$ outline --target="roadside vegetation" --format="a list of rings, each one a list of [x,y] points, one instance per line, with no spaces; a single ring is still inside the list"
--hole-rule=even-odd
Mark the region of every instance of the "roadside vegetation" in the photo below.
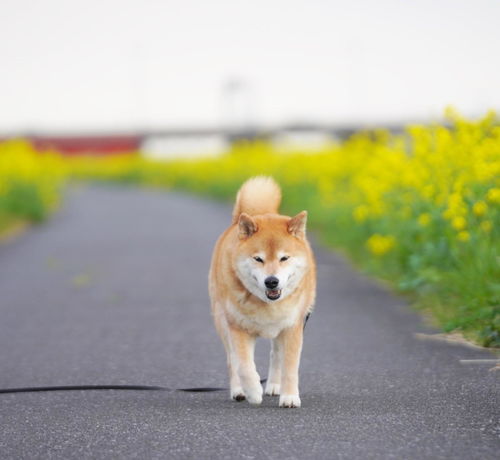
[[[29,222],[35,223],[44,220],[50,212],[55,209],[59,202],[63,183],[68,172],[63,159],[55,153],[46,153],[42,155],[34,150],[30,144],[21,140],[0,143],[0,234],[17,225]]]
[[[446,331],[457,330],[484,346],[500,347],[500,128],[493,113],[477,121],[468,121],[449,110],[447,125],[409,126],[403,135],[395,135],[382,131],[358,134],[340,145],[333,144],[318,152],[278,152],[267,142],[246,142],[235,145],[223,156],[211,159],[155,162],[141,158],[139,154],[100,158],[78,158],[65,161],[74,179],[111,181],[181,189],[207,196],[231,200],[244,179],[257,174],[272,175],[282,185],[284,198],[283,211],[292,214],[307,208],[310,225],[324,242],[342,251],[359,267],[372,275],[389,281],[394,288],[410,295],[417,307],[429,313],[436,323]]]

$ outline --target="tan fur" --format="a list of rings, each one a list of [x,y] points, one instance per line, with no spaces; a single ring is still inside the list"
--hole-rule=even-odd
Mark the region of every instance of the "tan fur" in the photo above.
[[[293,218],[277,214],[281,196],[280,187],[269,177],[256,177],[245,182],[238,193],[233,213],[233,224],[222,234],[215,246],[209,276],[209,289],[215,325],[226,349],[232,397],[237,400],[246,399],[251,403],[258,404],[262,401],[262,389],[254,362],[254,351],[255,339],[260,336],[272,339],[269,373],[265,394],[280,395],[280,407],[299,407],[298,372],[302,342],[303,321],[307,313],[311,311],[315,300],[316,272],[313,255],[305,234],[307,212],[303,211]],[[280,281],[277,289],[266,288],[271,276]],[[278,290],[280,297],[276,299],[269,297],[278,295]]]

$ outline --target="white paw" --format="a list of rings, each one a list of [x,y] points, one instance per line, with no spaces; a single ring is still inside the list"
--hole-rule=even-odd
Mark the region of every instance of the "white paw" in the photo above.
[[[231,399],[238,401],[242,401],[245,400],[245,395],[243,390],[240,385],[236,387],[232,387],[230,393]]]
[[[274,396],[278,396],[280,393],[280,384],[276,383],[269,383],[269,381],[266,385],[265,392],[266,395]]]
[[[249,388],[245,389],[245,394],[246,398],[250,404],[257,405],[261,404],[262,402],[262,388],[260,385],[257,387]]]
[[[301,406],[301,401],[299,395],[281,395],[279,401],[279,406],[285,408],[297,408]]]

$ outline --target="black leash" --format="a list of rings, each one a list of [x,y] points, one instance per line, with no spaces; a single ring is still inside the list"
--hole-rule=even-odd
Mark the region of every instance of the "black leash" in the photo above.
[[[140,385],[77,385],[73,386],[54,386],[34,387],[16,388],[0,389],[0,394],[17,393],[40,392],[65,391],[101,390],[124,390],[147,391],[161,391],[172,392],[176,391],[185,392],[213,392],[226,390],[226,388],[216,387],[183,388],[176,389],[158,386]]]
[[[217,387],[204,387],[182,388],[177,388],[177,389],[159,386],[141,385],[79,385],[69,386],[50,386],[34,387],[14,388],[0,389],[0,394],[27,393],[35,392],[76,391],[101,390],[124,390],[145,391],[184,392],[196,393],[201,392],[211,392],[224,391],[228,390],[227,388]],[[308,313],[304,319],[304,329],[309,318],[312,313]],[[265,383],[268,379],[262,379],[261,384]]]
[[[179,388],[177,389],[159,386],[141,385],[75,385],[73,386],[48,386],[36,387],[14,388],[0,389],[0,394],[37,392],[70,391],[99,390],[124,390],[147,391],[182,392],[190,392],[194,393],[203,392],[210,392],[225,391],[229,389],[221,387],[205,387],[183,388]],[[261,384],[265,383],[267,379],[262,379]]]

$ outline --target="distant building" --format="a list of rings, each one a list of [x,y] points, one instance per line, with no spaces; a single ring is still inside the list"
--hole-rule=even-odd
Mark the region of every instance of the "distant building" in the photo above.
[[[27,137],[38,151],[55,150],[65,155],[102,155],[135,152],[139,150],[142,140],[142,136],[134,135],[102,135],[98,136],[88,135],[89,136],[80,135],[78,136],[29,136]]]
[[[230,143],[225,135],[221,133],[206,133],[192,134],[187,133],[183,134],[153,134],[145,136],[141,144],[140,150],[145,157],[153,159],[197,158],[218,156],[227,151],[230,147]]]
[[[345,140],[361,129],[371,129],[363,126],[339,126],[335,127],[310,124],[296,124],[267,129],[257,128],[249,128],[236,130],[232,128],[192,128],[145,132],[132,134],[68,135],[38,135],[22,134],[15,136],[25,138],[31,141],[36,149],[40,151],[55,150],[64,155],[105,155],[138,152],[148,158],[160,160],[165,159],[214,157],[229,151],[233,143],[244,140],[266,140],[279,152],[316,151]],[[384,127],[394,133],[401,133],[403,128],[398,125]],[[1,141],[10,138],[5,136]]]
[[[309,151],[313,152],[327,147],[334,142],[335,138],[330,132],[320,129],[286,129],[276,131],[271,137],[271,141],[276,150],[283,152]]]

